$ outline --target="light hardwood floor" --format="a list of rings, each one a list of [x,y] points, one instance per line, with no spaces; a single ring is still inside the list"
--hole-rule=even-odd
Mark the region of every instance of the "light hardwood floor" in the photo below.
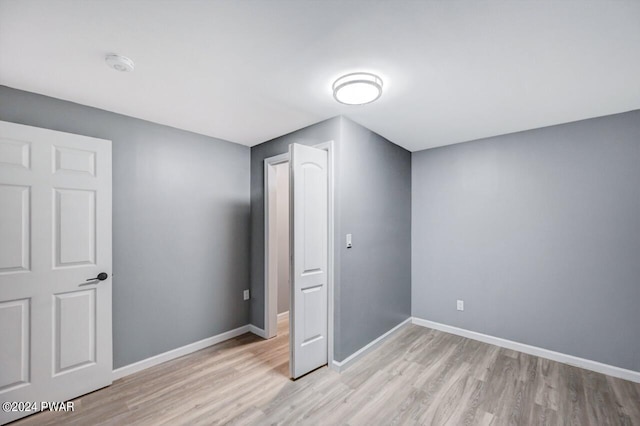
[[[73,424],[82,425],[111,424],[171,425],[182,424],[348,424],[352,425],[403,424],[438,425],[538,425],[640,425],[640,385],[570,366],[430,329],[409,325],[344,373],[339,374],[324,367],[294,382],[288,379],[288,322],[284,319],[278,323],[278,337],[267,341],[248,334],[118,380],[112,386],[75,399],[76,411],[72,413],[41,413],[14,423],[20,425]]]

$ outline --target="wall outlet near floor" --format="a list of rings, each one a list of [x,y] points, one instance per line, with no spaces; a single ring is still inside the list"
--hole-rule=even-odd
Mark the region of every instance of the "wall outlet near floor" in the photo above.
[[[243,291],[243,297],[245,301],[250,299],[250,291],[248,289]]]
[[[464,311],[464,301],[462,300],[457,300],[457,310],[460,311]]]

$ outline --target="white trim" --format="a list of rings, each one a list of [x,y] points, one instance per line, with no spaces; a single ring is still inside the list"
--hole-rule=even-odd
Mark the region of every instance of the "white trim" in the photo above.
[[[248,331],[264,339],[267,339],[267,335],[264,329],[259,328],[256,326],[252,324],[248,325],[249,329]]]
[[[334,363],[334,306],[335,302],[334,297],[335,261],[336,254],[334,245],[335,227],[335,152],[334,140],[313,146],[316,148],[327,150],[328,156],[328,208],[329,212],[328,223],[328,286],[328,308],[327,312],[328,320],[328,366],[335,370]]]
[[[340,372],[342,372],[356,362],[359,359],[365,355],[378,347],[386,340],[405,326],[412,322],[412,318],[410,317],[405,320],[374,340],[351,355],[342,361],[337,361],[333,360],[332,363],[333,367]]]
[[[113,370],[112,377],[114,381],[121,378],[160,364],[183,356],[222,342],[246,333],[250,331],[250,325],[245,325],[234,329],[178,348],[177,348],[125,366]]]
[[[640,383],[640,372],[626,369],[558,352],[513,341],[460,328],[414,317],[413,324],[442,331],[448,333],[509,349],[567,364],[600,373],[638,383]]]
[[[278,320],[282,319],[286,317],[287,319],[289,316],[289,311],[287,311],[277,314],[277,316]]]
[[[275,221],[270,221],[270,212],[275,207],[270,204],[271,199],[275,194],[276,187],[275,170],[275,166],[289,161],[289,154],[286,153],[264,159],[264,225],[264,257],[265,261],[264,278],[264,338],[271,338],[276,336],[277,330],[277,324],[272,321],[277,316],[277,286],[269,286],[269,282],[276,278],[269,276],[275,274],[276,268],[270,265],[270,261],[276,262],[276,254],[277,246],[274,240],[269,245],[270,240],[269,235],[275,231]]]

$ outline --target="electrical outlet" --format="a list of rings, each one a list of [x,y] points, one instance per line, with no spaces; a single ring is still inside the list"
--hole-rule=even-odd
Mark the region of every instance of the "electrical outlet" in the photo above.
[[[462,300],[457,300],[457,310],[460,311],[464,311],[464,301]]]
[[[243,291],[243,297],[245,301],[250,299],[250,291],[248,289]]]

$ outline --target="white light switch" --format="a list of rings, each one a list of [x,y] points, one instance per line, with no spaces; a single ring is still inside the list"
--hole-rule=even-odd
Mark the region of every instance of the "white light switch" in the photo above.
[[[346,247],[348,248],[352,248],[352,234],[346,234]]]
[[[464,311],[464,301],[462,300],[457,300],[457,310],[460,311]]]
[[[245,301],[248,300],[249,300],[250,296],[250,291],[248,289],[243,291],[243,297]]]

